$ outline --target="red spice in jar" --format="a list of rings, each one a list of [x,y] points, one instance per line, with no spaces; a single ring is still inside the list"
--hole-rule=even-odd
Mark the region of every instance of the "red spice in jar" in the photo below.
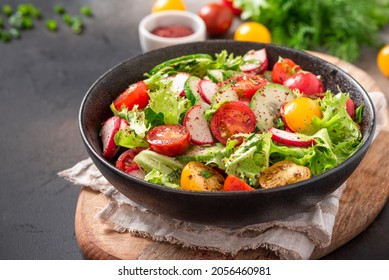
[[[185,26],[179,25],[170,25],[168,26],[163,26],[155,28],[151,33],[155,35],[163,37],[172,38],[184,37],[193,34],[193,30],[190,28]]]

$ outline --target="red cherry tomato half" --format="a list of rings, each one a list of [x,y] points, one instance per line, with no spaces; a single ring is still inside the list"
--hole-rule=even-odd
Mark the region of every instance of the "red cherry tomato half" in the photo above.
[[[135,147],[137,148],[132,148],[125,151],[121,154],[116,162],[116,167],[121,170],[127,173],[129,171],[131,171],[135,168],[133,167],[138,167],[138,166],[133,160],[136,155],[140,152],[146,148],[139,147]]]
[[[347,112],[350,116],[353,120],[355,116],[355,105],[352,99],[350,97],[346,102],[346,108]]]
[[[254,75],[249,75],[245,74],[247,75],[237,76],[229,79],[222,83],[233,83],[233,88],[236,92],[240,98],[247,99],[251,99],[251,98],[255,93],[258,89],[267,84],[268,84],[268,81],[264,78],[260,76]]]
[[[288,58],[284,58],[280,57],[278,61],[274,64],[272,72],[272,79],[274,83],[284,84],[283,83],[284,81],[292,76],[301,70],[302,70],[301,67],[292,60]]]
[[[298,89],[302,94],[307,95],[314,95],[322,93],[325,91],[321,81],[320,80],[317,76],[310,72],[302,71],[301,71],[284,81],[283,85],[293,90]]]
[[[240,16],[240,15],[242,12],[242,10],[238,8],[235,7],[233,1],[234,0],[222,0],[222,3],[229,7],[235,15]]]
[[[230,191],[250,191],[254,190],[254,189],[242,180],[232,175],[228,175],[225,181],[224,182],[223,190],[227,192]]]
[[[226,33],[230,29],[234,16],[232,10],[228,7],[222,4],[218,3],[210,3],[201,7],[198,13],[199,17],[201,17],[205,23],[207,31],[209,35],[221,35]]]
[[[120,110],[122,106],[123,106],[127,107],[129,111],[130,110],[137,104],[139,109],[142,109],[147,106],[149,101],[149,97],[147,92],[148,88],[144,81],[140,81],[131,85],[122,93],[115,99],[114,103],[115,109]]]
[[[227,140],[228,139],[235,134],[240,133],[250,133],[254,131],[256,123],[256,119],[255,115],[251,109],[247,105],[240,101],[231,101],[223,104],[218,108],[212,117],[210,123],[211,130],[216,139],[223,144],[226,144]]]
[[[150,148],[155,152],[169,156],[175,156],[182,155],[186,151],[189,146],[190,142],[190,134],[184,126],[177,124],[169,124],[165,125],[161,125],[154,128],[147,133],[146,138]]]

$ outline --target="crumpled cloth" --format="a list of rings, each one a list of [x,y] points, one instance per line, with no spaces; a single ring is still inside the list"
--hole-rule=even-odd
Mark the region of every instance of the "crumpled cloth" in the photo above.
[[[150,211],[121,194],[103,177],[90,158],[81,161],[72,167],[58,173],[59,176],[63,177],[76,185],[87,187],[108,197],[110,201],[102,210],[96,213],[97,222],[105,224],[114,230],[150,238],[157,241],[164,241],[196,249],[212,250],[226,254],[236,255],[240,250],[254,249],[262,247],[271,250],[281,259],[309,259],[315,247],[327,247],[331,242],[332,232],[339,205],[339,201],[346,186],[346,183],[325,199],[304,212],[279,220],[246,226],[238,229],[230,229],[185,222],[165,217]],[[389,130],[387,106],[386,100],[383,94],[379,92],[369,93],[376,108],[377,119],[376,137],[381,130]]]

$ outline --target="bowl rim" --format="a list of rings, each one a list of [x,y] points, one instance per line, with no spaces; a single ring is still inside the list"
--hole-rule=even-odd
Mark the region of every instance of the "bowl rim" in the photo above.
[[[180,43],[180,42],[184,43],[193,40],[197,39],[198,37],[206,34],[206,27],[204,22],[199,16],[194,13],[186,11],[176,10],[169,10],[167,11],[163,11],[149,14],[143,18],[140,22],[138,26],[138,30],[140,35],[146,38],[154,41],[158,41],[162,43]],[[150,32],[146,27],[147,24],[162,18],[170,17],[172,16],[177,16],[182,19],[186,18],[194,22],[197,28],[193,29],[193,33],[189,35],[181,37],[174,37],[174,38],[158,36]]]
[[[371,112],[371,126],[367,136],[363,134],[362,143],[356,151],[351,156],[341,163],[319,175],[314,176],[307,180],[302,181],[274,188],[264,189],[257,189],[249,192],[245,191],[223,192],[203,192],[179,189],[172,188],[162,185],[158,185],[130,175],[118,169],[95,150],[86,136],[83,127],[83,112],[88,99],[94,89],[100,82],[104,78],[117,68],[139,57],[142,57],[151,53],[160,52],[165,49],[181,47],[184,48],[191,45],[206,44],[220,44],[220,47],[227,43],[230,44],[237,41],[222,39],[205,42],[195,42],[178,45],[170,46],[140,54],[131,57],[117,64],[109,69],[104,73],[92,84],[83,98],[80,107],[78,115],[78,123],[81,136],[84,143],[93,154],[103,164],[112,171],[124,177],[133,182],[145,185],[152,188],[169,193],[175,193],[188,196],[207,196],[211,195],[215,197],[226,197],[224,198],[239,196],[245,197],[257,193],[261,193],[265,194],[279,192],[285,190],[292,190],[308,184],[314,184],[319,181],[331,176],[336,173],[354,159],[366,153],[373,139],[376,126],[376,112],[372,101],[369,95],[359,82],[346,72],[337,66],[321,58],[315,56],[305,51],[298,50],[279,45],[270,44],[254,43],[260,47],[273,47],[293,52],[311,59],[315,59],[326,65],[335,69],[350,79],[362,94],[368,100],[368,104],[365,104]],[[245,42],[236,42],[241,44]]]

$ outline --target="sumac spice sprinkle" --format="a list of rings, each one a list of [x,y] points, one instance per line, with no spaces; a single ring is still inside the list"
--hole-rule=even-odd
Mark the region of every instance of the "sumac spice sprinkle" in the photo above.
[[[184,37],[193,34],[193,30],[190,28],[185,26],[179,25],[170,25],[168,26],[163,26],[155,28],[151,33],[155,35],[163,37],[172,38]]]

